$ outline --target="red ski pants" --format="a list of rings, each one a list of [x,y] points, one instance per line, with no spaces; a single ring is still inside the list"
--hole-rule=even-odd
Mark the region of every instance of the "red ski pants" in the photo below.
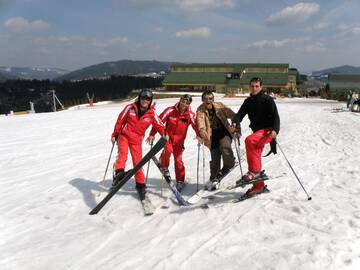
[[[174,144],[167,142],[162,153],[160,157],[160,162],[162,167],[164,167],[168,168],[170,161],[170,157],[172,153],[174,157],[174,159],[176,181],[184,181],[185,177],[185,169],[184,164],[182,160],[183,146],[183,144]]]
[[[121,169],[125,170],[126,160],[127,162],[128,150],[130,149],[133,165],[134,166],[140,162],[142,158],[142,145],[140,144],[133,144],[129,143],[127,138],[125,137],[127,136],[119,136],[118,143],[118,155],[117,160],[115,166],[115,170]],[[144,175],[143,170],[141,167],[135,174],[135,179],[136,183],[144,183],[145,178]]]
[[[254,173],[258,173],[260,172],[262,168],[261,157],[262,152],[266,143],[270,143],[272,141],[272,137],[267,133],[272,130],[270,129],[261,129],[248,136],[245,140],[246,152],[247,159],[248,165],[248,170]]]

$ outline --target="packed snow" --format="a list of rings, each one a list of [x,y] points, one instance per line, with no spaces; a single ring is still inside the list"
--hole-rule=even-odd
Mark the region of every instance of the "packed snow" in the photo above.
[[[247,190],[242,188],[221,193],[206,201],[208,208],[194,206],[186,208],[178,206],[154,164],[150,165],[148,184],[148,195],[157,209],[153,215],[145,217],[131,179],[105,206],[97,215],[89,216],[89,212],[106,195],[106,191],[100,192],[99,183],[102,179],[111,148],[110,138],[117,116],[127,103],[104,104],[92,108],[84,107],[60,112],[0,117],[0,188],[1,192],[0,269],[103,269],[303,269],[360,269],[360,114],[339,110],[345,104],[317,99],[276,99],[281,121],[281,128],[278,141],[312,200],[308,200],[281,152],[263,159],[263,167],[272,179],[266,182],[271,192],[239,203],[232,202]],[[183,193],[187,200],[196,190],[198,149],[194,131],[190,127],[185,145],[184,160],[188,184]],[[200,147],[199,182],[201,188],[204,177],[208,180],[210,152],[205,148],[205,170],[203,170],[203,149]],[[242,124],[243,134],[241,141],[242,169],[247,169],[244,153],[244,139],[250,132],[248,121],[246,117]],[[237,112],[244,99],[236,98],[231,99],[215,97]],[[158,100],[156,105],[158,114],[166,107],[174,104],[177,100],[173,98]],[[237,167],[224,181],[224,185],[236,181],[241,173]],[[106,188],[110,187],[112,179],[112,165],[105,179]],[[200,97],[195,97],[192,106],[194,112],[200,103]],[[150,147],[144,143],[144,155]],[[117,156],[114,150],[111,165]],[[169,170],[174,177],[173,164]],[[128,168],[132,167],[129,157]]]

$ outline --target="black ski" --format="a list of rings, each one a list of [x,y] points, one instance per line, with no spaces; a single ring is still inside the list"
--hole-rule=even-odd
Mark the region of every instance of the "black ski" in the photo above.
[[[243,194],[238,198],[233,201],[235,203],[236,203],[252,198],[264,193],[269,193],[270,191],[267,187],[266,185],[263,190],[263,191],[260,192],[254,195],[248,195],[247,193]]]
[[[144,165],[156,154],[165,146],[166,141],[167,141],[165,137],[161,137],[159,140],[152,148],[142,159],[132,170],[128,171],[122,179],[114,186],[103,200],[93,209],[91,211],[89,214],[92,215],[97,214],[104,206],[117,192],[140,168]]]
[[[155,164],[161,172],[170,189],[173,193],[175,196],[177,200],[179,205],[183,206],[187,206],[188,205],[186,201],[182,196],[180,192],[177,190],[175,185],[171,178],[169,173],[168,171],[166,172],[162,171],[160,163],[156,156],[153,156],[151,159],[153,160]]]

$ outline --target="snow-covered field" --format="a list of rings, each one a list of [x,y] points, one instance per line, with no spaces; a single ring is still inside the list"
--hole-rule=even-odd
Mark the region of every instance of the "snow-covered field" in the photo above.
[[[333,113],[331,109],[345,106],[340,103],[314,99],[277,99],[277,103],[281,119],[281,128],[278,141],[313,200],[309,201],[288,166],[282,154],[265,158],[263,164],[267,174],[275,178],[267,182],[271,192],[237,204],[231,202],[246,189],[222,193],[208,201],[209,208],[180,208],[167,198],[172,196],[165,184],[161,184],[160,175],[154,165],[150,165],[149,180],[149,197],[158,208],[154,215],[145,218],[134,190],[134,180],[129,181],[97,215],[91,217],[88,212],[106,195],[96,196],[99,191],[98,182],[102,179],[111,147],[110,136],[118,114],[125,104],[111,104],[61,112],[5,117],[0,117],[0,182],[1,199],[0,210],[0,269],[45,269],[276,269],[360,269],[360,114],[348,112]],[[183,192],[187,199],[196,191],[197,143],[194,139],[194,132],[190,127],[185,147],[184,160],[189,184]],[[225,99],[220,100],[237,111],[244,99]],[[157,112],[175,103],[175,99],[157,100]],[[228,177],[227,182],[234,182],[241,172],[237,169]],[[208,179],[209,150],[205,150],[206,164],[205,175]],[[242,125],[244,136],[250,133],[247,119]],[[111,186],[111,169],[105,181],[106,186]],[[197,96],[192,105],[194,111],[201,101]],[[200,183],[202,183],[202,156],[200,156]],[[240,151],[244,151],[243,137]],[[144,144],[144,153],[150,148]],[[168,205],[168,209],[161,208],[163,204]],[[245,160],[242,168],[246,170]]]

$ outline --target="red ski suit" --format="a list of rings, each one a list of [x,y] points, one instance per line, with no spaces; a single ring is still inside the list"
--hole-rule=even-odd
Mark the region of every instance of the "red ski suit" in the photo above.
[[[142,143],[146,129],[152,124],[154,128],[158,131],[161,136],[164,134],[164,125],[156,114],[153,105],[139,118],[139,111],[137,102],[134,103],[127,105],[119,115],[113,132],[112,137],[117,137],[118,143],[118,157],[115,166],[115,170],[121,169],[125,170],[126,163],[129,149],[132,157],[133,167],[142,160]],[[145,179],[142,168],[136,172],[135,177],[136,183],[143,184]]]
[[[179,111],[179,103],[174,104],[176,105],[167,108],[161,113],[159,117],[165,125],[165,133],[169,136],[169,140],[166,144],[160,158],[161,167],[162,166],[167,168],[169,166],[171,153],[174,155],[174,159],[176,182],[184,181],[185,177],[185,168],[182,159],[182,155],[184,148],[184,142],[186,138],[189,125],[193,125],[191,126],[199,137],[199,133],[197,127],[195,123],[195,113],[191,111],[190,107],[181,115]],[[154,128],[150,132],[150,136],[154,136],[156,132]]]

